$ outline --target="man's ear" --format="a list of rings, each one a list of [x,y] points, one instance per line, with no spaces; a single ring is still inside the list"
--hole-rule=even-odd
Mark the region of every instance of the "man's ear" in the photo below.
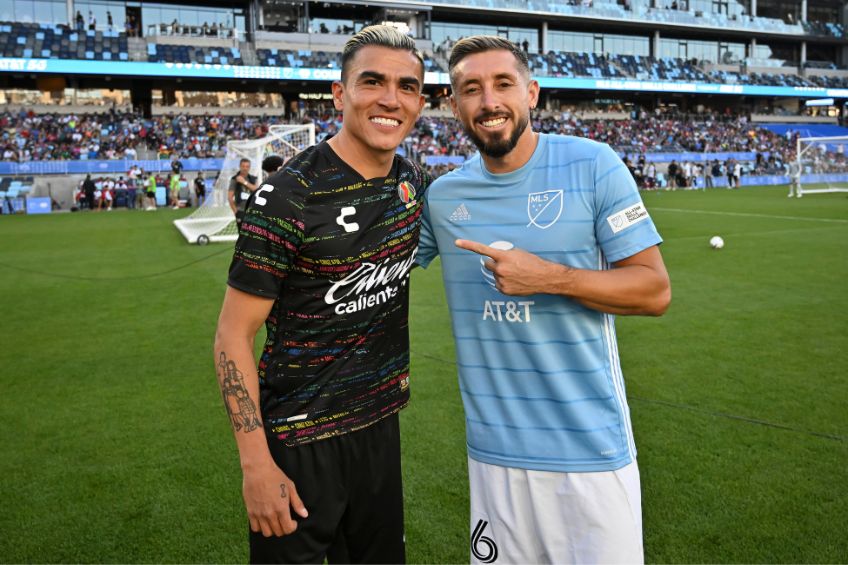
[[[529,101],[529,107],[531,110],[536,108],[539,99],[540,89],[539,83],[535,80],[531,80],[528,85]]]
[[[333,81],[331,88],[333,99],[334,106],[337,111],[343,111],[344,109],[343,97],[345,85],[340,81]]]

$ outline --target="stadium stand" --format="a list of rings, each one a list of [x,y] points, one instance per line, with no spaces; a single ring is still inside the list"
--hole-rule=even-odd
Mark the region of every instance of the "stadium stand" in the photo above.
[[[845,37],[845,30],[841,24],[833,22],[817,22],[819,21],[809,22],[806,21],[801,23],[805,32],[810,35],[816,35],[821,36],[841,38]]]
[[[308,68],[318,68],[341,69],[341,53],[336,52],[316,51],[305,49],[292,50],[288,49],[260,48],[256,50],[259,65],[277,67]],[[437,61],[425,54],[424,60],[426,72],[446,72],[445,68]]]
[[[16,22],[1,22],[0,27],[0,48],[4,57],[73,59],[86,60],[110,60],[125,61],[129,60],[126,34],[113,31],[88,30],[84,31],[73,30],[66,26],[56,26],[45,24],[36,24]]]
[[[536,75],[543,76],[551,76],[558,77],[563,76],[605,78],[622,78],[626,76],[604,55],[588,53],[576,53],[551,51],[546,54],[532,54],[528,56],[531,68]]]
[[[148,62],[184,63],[195,63],[229,65],[245,65],[240,51],[237,47],[226,48],[220,47],[199,47],[183,45],[175,45],[156,43],[148,43]]]

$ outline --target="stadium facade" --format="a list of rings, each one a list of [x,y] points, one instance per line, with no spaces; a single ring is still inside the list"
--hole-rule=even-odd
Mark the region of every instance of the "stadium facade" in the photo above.
[[[848,96],[848,10],[843,0],[722,0],[472,0],[459,3],[442,0],[432,3],[396,0],[318,2],[305,0],[183,3],[88,0],[6,0],[0,3],[0,40],[4,51],[0,60],[0,88],[5,91],[4,102],[33,103],[37,92],[43,102],[72,102],[94,96],[92,90],[108,89],[121,104],[126,97],[135,109],[150,116],[154,100],[164,106],[190,106],[205,98],[198,93],[243,92],[261,96],[237,98],[292,112],[301,100],[328,92],[328,82],[339,77],[338,54],[348,35],[371,23],[389,22],[411,33],[428,56],[427,93],[434,108],[447,93],[446,55],[453,40],[481,32],[505,36],[526,48],[543,90],[543,103],[549,111],[572,101],[639,103],[643,107],[672,102],[686,109],[704,104],[757,113],[803,114],[805,100],[833,98],[833,102],[815,113],[835,116]]]

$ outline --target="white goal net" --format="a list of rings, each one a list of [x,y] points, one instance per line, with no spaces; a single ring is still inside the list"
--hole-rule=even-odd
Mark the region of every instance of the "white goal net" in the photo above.
[[[203,245],[209,242],[235,241],[238,235],[234,215],[228,203],[228,191],[231,178],[238,172],[240,161],[245,158],[251,162],[250,174],[263,181],[263,174],[261,164],[264,158],[271,155],[278,155],[286,162],[301,151],[315,143],[315,124],[303,124],[299,125],[271,125],[267,135],[260,139],[231,141],[227,143],[227,150],[220,173],[211,192],[207,193],[205,201],[189,216],[173,222],[189,243],[198,243]]]
[[[796,160],[800,171],[799,194],[807,194],[841,192],[848,192],[848,155],[845,150],[848,146],[848,137],[844,136],[836,137],[809,137],[797,139]]]

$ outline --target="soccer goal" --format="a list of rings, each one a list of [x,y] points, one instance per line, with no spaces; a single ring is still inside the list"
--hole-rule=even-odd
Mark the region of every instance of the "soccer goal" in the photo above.
[[[848,156],[845,151],[848,141],[848,136],[837,136],[833,137],[815,137],[797,138],[796,159],[801,171],[799,196],[805,194],[844,192],[848,192]]]
[[[264,158],[271,155],[279,155],[285,162],[304,149],[315,144],[315,124],[302,124],[300,125],[272,125],[264,138],[249,140],[235,140],[227,142],[227,149],[221,170],[211,192],[207,193],[205,201],[189,216],[173,222],[189,243],[204,245],[210,242],[235,241],[238,236],[234,215],[228,203],[228,192],[230,180],[238,171],[240,161],[245,158],[251,161],[250,173],[260,180],[264,177],[260,166]]]

